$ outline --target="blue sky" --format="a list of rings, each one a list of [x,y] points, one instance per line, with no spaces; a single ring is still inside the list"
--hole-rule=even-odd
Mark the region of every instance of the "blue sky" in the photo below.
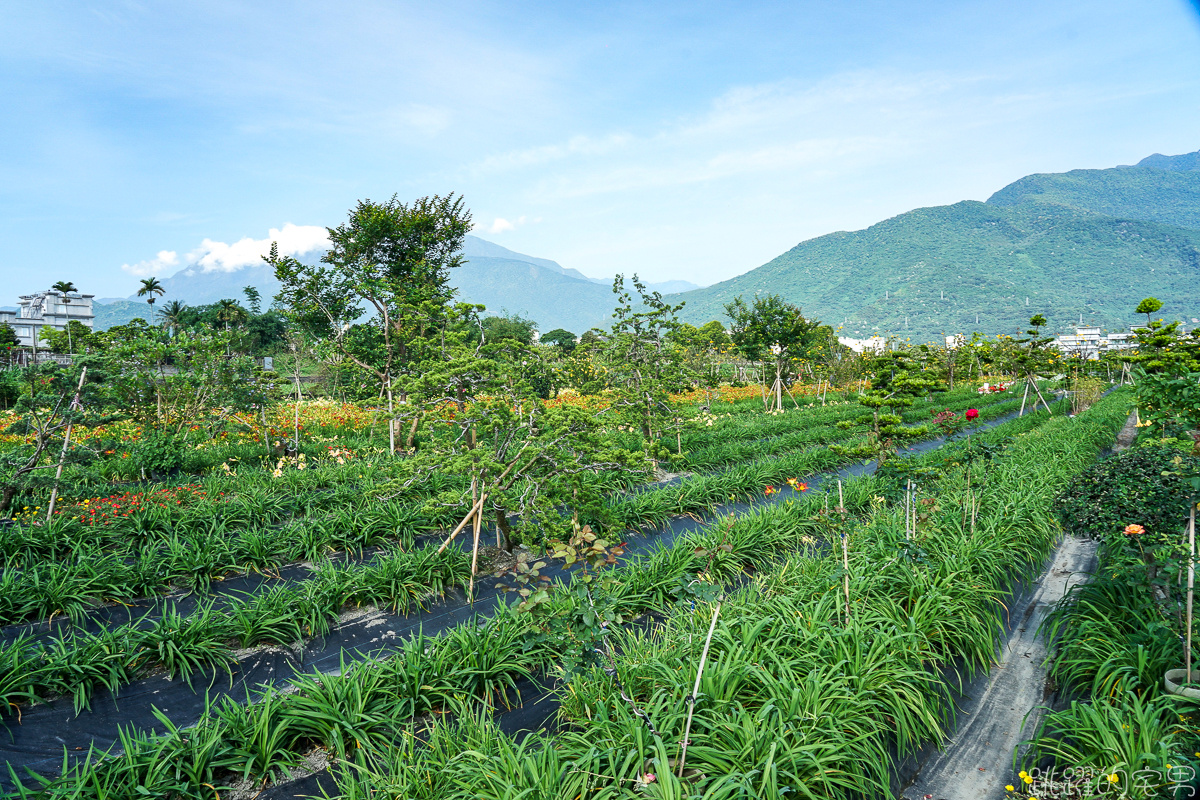
[[[589,3],[435,2],[75,2],[0,0],[0,273],[5,286],[0,306],[62,278],[102,297],[131,294],[142,274],[170,275],[188,263],[228,270],[253,261],[272,234],[293,250],[309,247],[359,199],[455,192],[464,194],[483,238],[602,277],[618,272],[709,284],[753,268],[808,237],[866,226],[911,208],[985,197],[1024,174],[1132,163],[1154,152],[1172,154],[1200,150],[1200,24],[1195,6],[1183,0],[990,2]]]

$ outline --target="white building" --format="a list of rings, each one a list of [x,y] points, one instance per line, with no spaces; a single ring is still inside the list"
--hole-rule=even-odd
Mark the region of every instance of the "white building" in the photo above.
[[[1101,334],[1101,328],[1094,326],[1076,327],[1074,335],[1059,335],[1053,344],[1066,356],[1076,356],[1091,360],[1099,358],[1102,353],[1119,350],[1127,350],[1134,346],[1134,333],[1110,333],[1105,336]]]
[[[837,342],[857,353],[869,352],[876,353],[882,353],[886,351],[887,347],[887,340],[885,337],[875,336],[865,339],[858,339],[839,336]]]
[[[39,338],[43,328],[48,327],[59,330],[65,330],[69,321],[76,321],[91,330],[94,321],[93,304],[94,295],[74,292],[67,294],[54,290],[50,290],[20,297],[17,311],[0,311],[0,323],[6,323],[14,328],[20,345],[24,347],[43,346]]]

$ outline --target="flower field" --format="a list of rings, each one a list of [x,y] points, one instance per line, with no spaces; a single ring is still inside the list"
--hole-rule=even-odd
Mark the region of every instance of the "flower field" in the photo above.
[[[125,422],[80,431],[77,441],[104,445],[98,462],[76,472],[47,520],[45,502],[19,509],[0,531],[0,693],[13,745],[6,791],[20,797],[234,797],[286,784],[316,759],[344,797],[864,797],[890,793],[899,760],[951,735],[953,670],[986,671],[1003,632],[1002,599],[1015,583],[1035,575],[1060,532],[1054,498],[1112,438],[1128,410],[1127,394],[1114,394],[1074,420],[1063,403],[1015,418],[1021,397],[968,385],[896,410],[913,452],[882,442],[854,395],[795,388],[796,406],[765,414],[760,386],[677,397],[692,407],[678,431],[661,433],[662,463],[683,477],[657,483],[648,469],[596,469],[578,479],[599,501],[572,510],[573,539],[531,535],[541,517],[513,534],[515,566],[490,547],[484,569],[473,564],[469,536],[501,536],[498,526],[471,516],[476,494],[467,474],[389,457],[379,443],[379,410],[325,401],[299,405],[300,447],[275,448],[296,431],[296,406],[236,417],[226,436],[209,438],[201,425],[187,431],[194,454],[157,479],[119,467],[147,435]],[[388,625],[428,619],[406,635],[336,652],[334,663],[323,649],[362,617]],[[269,683],[230,694],[249,664],[276,650],[309,654],[328,669],[296,664]],[[64,714],[103,732],[41,750],[23,740]],[[531,691],[557,710],[526,737],[506,734],[503,720],[523,707]],[[123,715],[119,699],[165,678],[160,712]],[[562,394],[547,405],[603,414],[611,407],[603,396]],[[637,454],[638,433],[615,421],[602,429],[608,448]],[[888,466],[876,476],[859,464],[864,447]],[[1188,728],[1163,751],[1182,763]],[[440,545],[457,525],[464,533],[443,550]]]

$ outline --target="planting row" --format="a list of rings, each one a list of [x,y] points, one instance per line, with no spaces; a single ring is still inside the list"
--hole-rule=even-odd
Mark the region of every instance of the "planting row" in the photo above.
[[[518,742],[476,717],[427,724],[416,738],[431,744],[378,750],[378,763],[341,771],[341,797],[495,798],[526,794],[560,798],[675,797],[848,797],[888,795],[896,757],[945,738],[953,718],[948,689],[939,672],[958,663],[985,670],[1003,636],[1001,601],[1015,579],[1035,575],[1059,533],[1051,508],[1057,489],[1110,439],[1124,417],[1124,399],[1114,398],[1077,420],[1057,420],[1016,440],[1003,458],[973,467],[970,483],[963,467],[941,480],[914,532],[896,508],[877,503],[859,521],[835,512],[822,518],[828,534],[849,537],[848,571],[839,552],[791,560],[720,604],[676,607],[661,628],[646,632],[613,630],[609,645],[617,654],[608,668],[581,673],[559,692],[570,730],[554,737],[535,734]],[[696,676],[714,619],[711,649],[696,693]],[[455,740],[470,742],[474,751],[446,747]],[[812,510],[783,507],[796,515]],[[962,512],[979,504],[973,517]],[[685,762],[681,741],[688,738]]]
[[[730,520],[637,562],[619,573],[615,584],[601,597],[568,592],[555,595],[548,604],[551,618],[586,617],[602,604],[607,615],[625,616],[683,598],[694,597],[696,577],[700,572],[718,580],[729,579],[748,566],[768,562],[772,557],[813,538],[820,530],[820,524],[811,518],[821,509],[821,498],[809,498],[801,502],[768,507],[736,521]],[[168,745],[157,739],[129,749],[127,757],[99,765],[100,780],[89,766],[72,774],[115,787],[130,779],[146,780],[148,772],[167,770],[164,765],[179,761],[181,742],[167,737]],[[568,644],[575,646],[581,659],[591,651],[569,637],[553,637],[536,617],[503,615],[493,626],[518,625],[524,630],[525,645],[542,666],[561,658]],[[320,678],[324,685],[332,681],[356,686],[342,689],[358,698],[376,667],[361,665],[346,669],[338,679]],[[853,481],[845,504],[852,508],[867,508],[872,502],[873,490],[868,481]],[[489,687],[512,685],[521,672],[492,672],[493,682],[459,691],[465,696],[477,696]],[[287,751],[293,754],[313,741],[299,736],[290,728],[278,729],[277,718],[270,726],[279,736],[271,741],[291,743]],[[368,691],[374,711],[392,709],[398,701],[391,687]],[[290,696],[252,706],[247,715],[278,713],[266,710],[288,705]],[[208,762],[206,777],[222,774],[220,765]],[[195,763],[194,754],[183,754],[182,763]],[[225,731],[234,750],[240,739]],[[379,741],[382,735],[377,732],[361,741]],[[396,720],[385,714],[388,729]],[[176,769],[172,780],[182,780]]]
[[[76,621],[97,602],[129,600],[158,594],[174,586],[206,592],[213,579],[239,571],[265,572],[298,560],[316,560],[335,550],[357,550],[394,541],[411,548],[416,536],[454,523],[464,508],[447,502],[439,518],[426,516],[426,507],[393,500],[366,505],[351,496],[351,487],[339,486],[335,491],[317,496],[359,504],[281,526],[271,523],[297,507],[276,494],[252,488],[227,501],[221,492],[215,492],[215,509],[192,491],[185,508],[172,508],[169,503],[133,510],[111,529],[68,521],[42,526],[22,526],[6,530],[9,553],[0,583],[0,624],[65,615]],[[727,502],[760,496],[762,487],[846,463],[850,460],[822,448],[747,464],[720,474],[691,479],[677,486],[617,498],[606,503],[600,516],[589,521],[596,527],[660,524],[672,516],[708,510]],[[996,403],[983,409],[985,419],[1008,411],[1006,403]],[[834,436],[826,429],[815,432],[817,438]],[[87,536],[98,528],[108,536]]]
[[[14,712],[20,703],[37,702],[58,695],[72,695],[77,712],[88,704],[92,695],[100,686],[113,690],[157,669],[188,681],[197,670],[230,665],[234,648],[267,644],[289,646],[329,631],[345,607],[372,605],[406,612],[414,602],[443,594],[447,588],[465,583],[469,575],[469,559],[463,552],[450,548],[439,555],[433,547],[409,553],[399,552],[383,555],[367,564],[350,568],[326,563],[316,568],[312,578],[290,586],[279,586],[250,600],[222,605],[202,604],[185,617],[170,605],[161,617],[92,633],[72,632],[36,641],[23,637],[0,647],[0,710]]]

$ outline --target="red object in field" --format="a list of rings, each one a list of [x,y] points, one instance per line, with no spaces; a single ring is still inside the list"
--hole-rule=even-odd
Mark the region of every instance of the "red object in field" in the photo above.
[[[966,416],[965,414],[967,420],[974,420],[978,418],[979,414],[978,409],[971,408],[966,411]]]

